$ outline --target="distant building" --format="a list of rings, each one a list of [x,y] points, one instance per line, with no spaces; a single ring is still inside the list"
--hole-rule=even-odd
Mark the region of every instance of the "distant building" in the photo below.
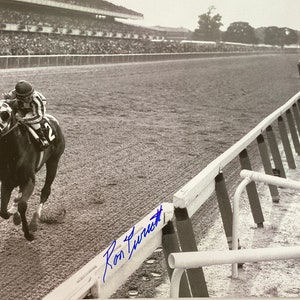
[[[164,33],[163,36],[168,40],[190,40],[192,36],[192,31],[191,31],[188,29],[182,27],[178,28],[165,27],[159,26],[151,27],[151,28],[160,31]]]

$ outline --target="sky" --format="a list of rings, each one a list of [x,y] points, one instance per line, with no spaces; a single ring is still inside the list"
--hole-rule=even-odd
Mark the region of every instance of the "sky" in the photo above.
[[[142,21],[130,21],[130,23],[143,26],[161,26],[178,28],[183,27],[194,31],[198,26],[199,15],[207,13],[209,6],[215,6],[214,14],[221,14],[223,26],[219,29],[225,31],[231,23],[240,21],[247,22],[254,28],[271,26],[286,27],[300,31],[300,0],[107,0],[114,4],[123,6],[143,14],[145,19]]]

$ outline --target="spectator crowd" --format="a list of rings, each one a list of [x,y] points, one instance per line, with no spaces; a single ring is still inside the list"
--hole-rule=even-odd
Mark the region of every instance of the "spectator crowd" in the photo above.
[[[0,55],[42,55],[65,54],[126,54],[149,53],[163,53],[182,52],[183,49],[178,42],[153,42],[149,40],[132,40],[105,38],[98,38],[62,35],[30,33],[21,33],[17,34],[13,33],[2,33],[0,40]]]
[[[2,28],[0,38],[0,55],[33,55],[44,54],[48,55],[55,54],[117,54],[140,53],[169,52],[175,52],[179,51],[177,43],[167,42],[153,42],[147,37],[151,36],[158,37],[159,33],[162,40],[163,39],[160,31],[150,29],[127,24],[113,20],[89,17],[81,15],[59,14],[45,14],[41,11],[19,11],[5,7],[1,9],[0,16],[2,24]],[[26,28],[31,28],[31,26],[44,27],[44,26],[53,28],[51,33],[26,31]],[[86,31],[91,31],[95,32],[109,33],[114,37],[99,37],[86,35]],[[19,30],[15,31],[4,30],[7,24],[16,24],[16,20]],[[131,38],[116,38],[116,33],[121,33],[122,36],[128,36]],[[61,33],[62,28],[68,31],[70,34],[65,34]],[[83,34],[71,34],[75,30]],[[132,38],[135,35],[140,38]],[[66,0],[63,2],[70,2]]]
[[[164,32],[152,29],[130,25],[116,21],[112,18],[97,18],[91,14],[86,15],[75,11],[66,13],[67,12],[54,12],[36,9],[29,10],[22,10],[6,6],[0,6],[0,55],[44,55],[67,54],[128,54],[200,52],[214,51],[245,50],[237,46],[218,44],[213,45],[181,43],[178,41],[164,40],[163,36]],[[54,0],[75,4],[89,4],[93,6],[101,4],[102,9],[114,9],[110,5],[115,6],[108,2],[100,0],[91,0],[87,1],[75,0]],[[50,29],[52,30],[44,30],[44,27]],[[101,31],[101,36],[96,34]],[[30,30],[33,26],[36,30]]]

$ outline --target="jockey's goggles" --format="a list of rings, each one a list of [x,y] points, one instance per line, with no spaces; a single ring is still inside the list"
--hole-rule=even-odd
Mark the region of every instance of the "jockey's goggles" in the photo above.
[[[26,96],[17,95],[16,97],[21,101],[28,103],[32,101],[32,95]]]

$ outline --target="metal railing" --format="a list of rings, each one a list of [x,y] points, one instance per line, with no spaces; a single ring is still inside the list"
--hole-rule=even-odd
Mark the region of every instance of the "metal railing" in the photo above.
[[[295,246],[293,247],[263,248],[237,250],[215,251],[204,251],[190,252],[172,253],[169,257],[169,263],[170,267],[174,268],[173,274],[171,279],[170,298],[179,298],[179,285],[182,275],[186,269],[193,269],[208,266],[226,264],[235,264],[249,262],[256,262],[274,260],[296,259],[300,259],[300,246]]]
[[[238,186],[234,195],[233,203],[232,250],[218,251],[199,251],[175,253],[170,253],[168,260],[169,266],[174,269],[171,279],[170,296],[171,298],[175,298],[179,297],[179,286],[182,275],[185,270],[215,265],[232,264],[232,278],[238,278],[238,263],[256,262],[295,259],[300,259],[300,246],[268,248],[246,249],[238,250],[238,238],[239,216],[239,202],[241,195],[245,190],[247,185],[253,181],[258,182],[262,182],[266,184],[277,186],[281,188],[288,188],[296,190],[300,190],[300,183],[297,181],[273,176],[258,172],[246,170],[241,170],[240,175],[243,179]]]
[[[238,250],[239,207],[239,201],[242,194],[250,182],[260,182],[282,188],[289,188],[295,190],[300,190],[300,183],[297,181],[273,176],[258,172],[247,170],[241,170],[240,175],[243,179],[238,186],[234,195],[233,204],[232,244],[232,250],[218,251],[198,251],[175,253],[170,253],[168,260],[169,266],[174,269],[171,279],[170,296],[171,298],[175,298],[179,297],[179,286],[182,275],[185,270],[200,268],[207,266],[228,264],[232,264],[232,278],[238,278],[238,263],[256,262],[295,259],[300,259],[300,246],[268,248],[246,249]]]
[[[263,182],[263,183],[283,188],[289,188],[295,190],[300,190],[300,182],[293,180],[282,178],[276,176],[272,176],[265,174],[253,171],[246,170],[242,170],[240,175],[243,179],[237,188],[234,195],[233,204],[233,217],[232,240],[232,250],[238,250],[238,240],[239,218],[239,207],[240,197],[243,192],[248,184],[253,181],[256,182]],[[232,269],[232,277],[237,279],[238,275],[238,264],[233,262]],[[297,257],[300,258],[300,251]]]

